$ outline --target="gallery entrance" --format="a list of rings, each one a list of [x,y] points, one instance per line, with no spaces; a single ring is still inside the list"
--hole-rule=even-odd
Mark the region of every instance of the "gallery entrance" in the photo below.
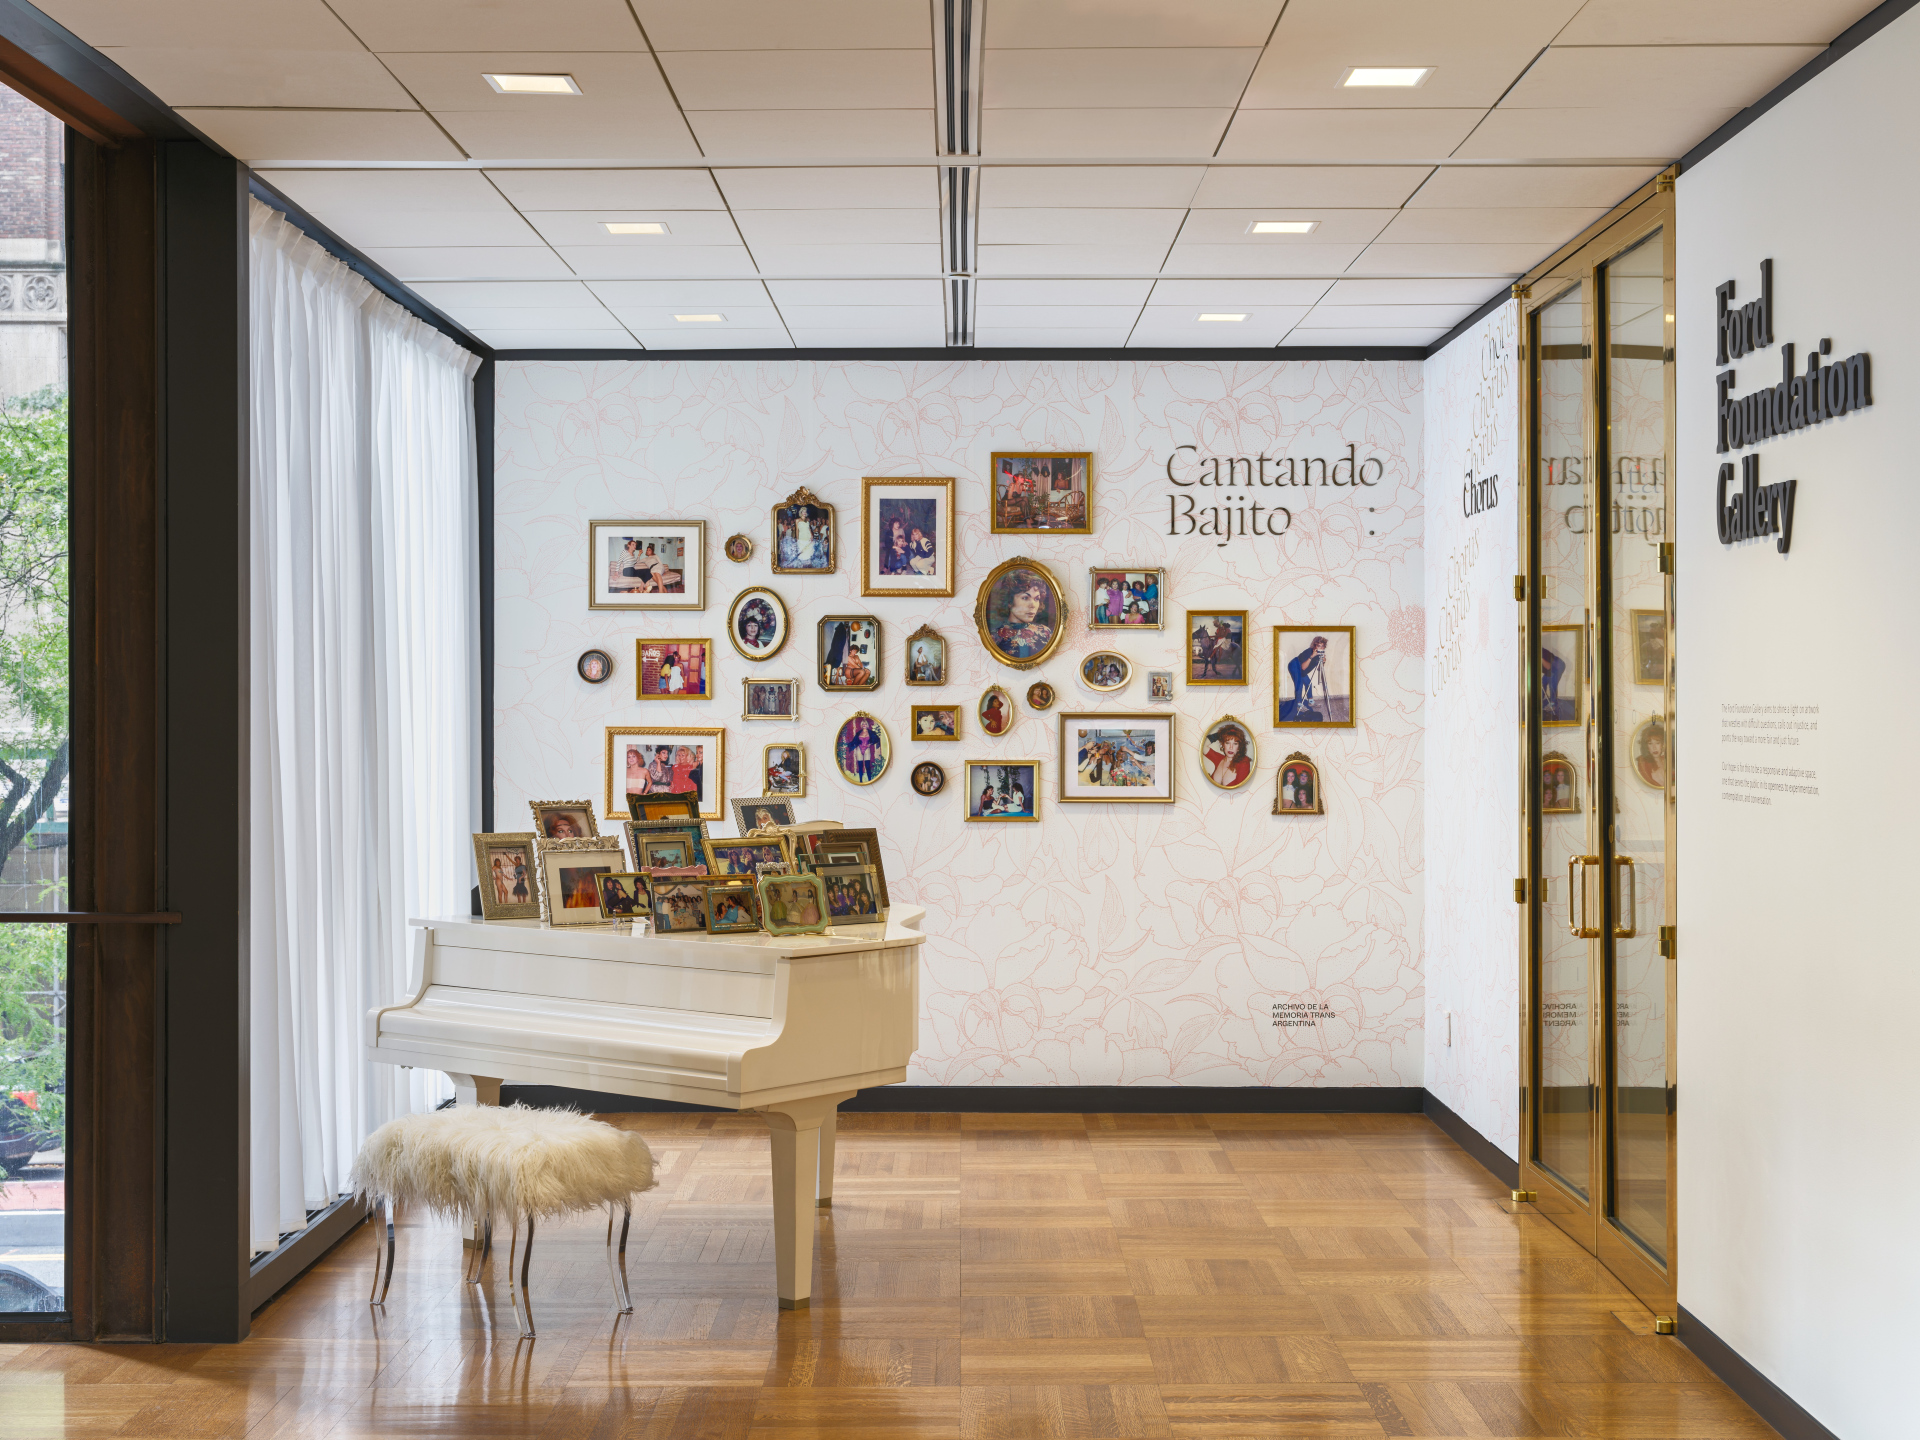
[[[1541,1211],[1588,1249],[1660,1316],[1674,1314],[1675,1214],[1672,699],[1674,640],[1669,479],[1672,459],[1674,274],[1671,178],[1663,175],[1599,223],[1581,243],[1517,286],[1522,308],[1522,472],[1527,478],[1517,595],[1524,600],[1523,689],[1523,1006],[1520,1189]]]

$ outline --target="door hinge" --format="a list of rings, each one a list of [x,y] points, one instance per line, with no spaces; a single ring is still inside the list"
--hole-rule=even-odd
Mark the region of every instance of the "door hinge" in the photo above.
[[[1660,542],[1658,550],[1658,568],[1660,573],[1672,575],[1674,571],[1674,542]]]
[[[1672,959],[1677,958],[1677,936],[1676,927],[1672,925],[1661,925],[1658,933],[1659,953],[1664,958]]]
[[[1526,903],[1527,897],[1528,883],[1525,878],[1516,878],[1513,883],[1513,894],[1515,903],[1520,904]]]
[[[1537,1203],[1538,1196],[1536,1191],[1517,1189],[1513,1189],[1511,1193],[1512,1202],[1516,1204],[1527,1203]]]
[[[1522,575],[1515,575],[1513,580],[1514,600],[1524,602],[1527,597],[1526,577]]]

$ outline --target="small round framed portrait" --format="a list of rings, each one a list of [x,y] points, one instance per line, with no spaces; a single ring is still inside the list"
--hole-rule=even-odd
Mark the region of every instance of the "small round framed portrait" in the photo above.
[[[1315,764],[1303,752],[1293,752],[1281,763],[1272,814],[1325,814],[1320,778]]]
[[[1237,717],[1229,715],[1220,718],[1204,732],[1201,744],[1201,766],[1204,777],[1217,788],[1235,790],[1245,785],[1250,779],[1257,764],[1256,746],[1250,728]]]
[[[1098,651],[1088,656],[1081,664],[1080,673],[1083,683],[1096,692],[1115,693],[1124,689],[1131,680],[1131,662],[1124,656],[1112,651]]]
[[[753,587],[741,592],[731,604],[727,624],[728,638],[738,653],[751,660],[765,660],[776,654],[787,641],[790,627],[786,607],[777,594],[763,587]]]
[[[916,793],[927,796],[938,794],[944,787],[946,780],[944,769],[933,761],[923,761],[915,765],[911,773],[911,784]]]
[[[857,785],[869,785],[879,780],[889,767],[891,756],[890,738],[881,720],[865,712],[857,712],[840,725],[834,744],[835,761],[843,777]]]
[[[735,534],[724,542],[723,552],[729,560],[738,563],[743,563],[750,558],[752,551],[752,543],[745,535]]]
[[[1012,726],[1014,719],[1014,703],[1010,694],[1000,686],[992,686],[982,695],[978,708],[978,716],[983,730],[989,735],[996,736],[1004,735]]]
[[[1057,647],[1063,634],[1068,610],[1066,598],[1057,581],[1044,565],[1030,559],[1016,558],[997,566],[978,587],[974,618],[981,638],[992,657],[1018,670],[1038,667]]]
[[[1038,711],[1045,711],[1051,708],[1057,696],[1050,683],[1039,681],[1030,686],[1027,692],[1027,701],[1030,707]]]
[[[609,679],[613,672],[613,660],[608,652],[598,649],[589,649],[581,654],[576,663],[576,669],[580,678],[591,684],[600,684]]]

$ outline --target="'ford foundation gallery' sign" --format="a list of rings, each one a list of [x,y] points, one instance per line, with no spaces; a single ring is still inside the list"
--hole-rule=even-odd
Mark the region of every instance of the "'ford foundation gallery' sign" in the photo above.
[[[1781,380],[1742,396],[1733,395],[1736,371],[1725,367],[1716,376],[1717,452],[1723,455],[1872,406],[1870,357],[1865,351],[1825,363],[1833,342],[1824,338],[1809,348],[1804,373],[1795,374],[1795,345],[1789,341],[1780,345]],[[1758,453],[1740,456],[1740,479],[1736,488],[1732,461],[1719,464],[1715,495],[1717,535],[1723,545],[1775,535],[1778,554],[1790,551],[1798,480],[1761,484]],[[1761,296],[1737,308],[1735,282],[1730,280],[1716,287],[1716,365],[1723,366],[1773,345],[1773,261],[1760,262]]]

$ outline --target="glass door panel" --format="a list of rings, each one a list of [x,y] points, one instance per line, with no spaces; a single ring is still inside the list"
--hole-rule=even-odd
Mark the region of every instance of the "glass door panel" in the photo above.
[[[1657,231],[1603,266],[1606,307],[1605,413],[1610,515],[1597,536],[1607,547],[1609,741],[1612,828],[1602,849],[1611,853],[1614,884],[1606,941],[1612,953],[1603,973],[1610,979],[1607,1121],[1612,1220],[1657,1261],[1667,1258],[1670,1145],[1667,966],[1658,937],[1666,916],[1667,804],[1672,747],[1667,700],[1669,641],[1665,581],[1659,550],[1668,533],[1665,236]]]
[[[1590,1191],[1594,1116],[1591,1063],[1592,1011],[1588,941],[1574,933],[1585,921],[1587,832],[1593,792],[1591,652],[1587,605],[1590,549],[1587,491],[1591,467],[1587,437],[1589,352],[1585,319],[1587,287],[1579,283],[1536,311],[1533,318],[1535,458],[1534,551],[1540,627],[1532,709],[1538,756],[1537,836],[1535,1024],[1532,1100],[1533,1161],[1584,1202]]]

